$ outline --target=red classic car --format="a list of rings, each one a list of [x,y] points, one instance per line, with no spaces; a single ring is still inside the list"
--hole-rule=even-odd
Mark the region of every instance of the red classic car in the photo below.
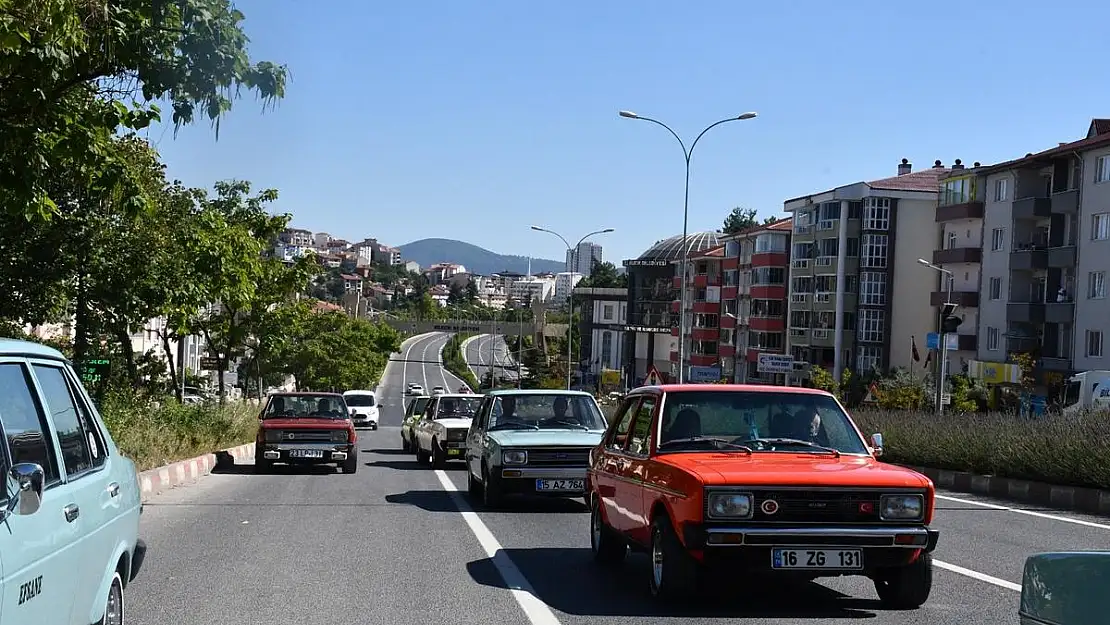
[[[344,473],[356,473],[358,461],[357,434],[343,396],[335,393],[279,393],[271,394],[260,416],[255,453],[255,471],[266,474],[275,463],[300,464],[337,464]]]
[[[937,543],[938,531],[929,527],[934,511],[934,486],[927,477],[908,469],[880,462],[881,435],[873,435],[870,446],[834,395],[819,390],[791,387],[740,385],[664,385],[636,389],[622,400],[600,445],[591,452],[587,486],[591,515],[591,543],[596,560],[609,565],[622,562],[629,548],[646,551],[652,556],[651,592],[658,597],[689,597],[705,574],[717,570],[808,579],[856,574],[871,578],[884,605],[904,610],[921,606],[929,596],[932,580],[931,554]]]

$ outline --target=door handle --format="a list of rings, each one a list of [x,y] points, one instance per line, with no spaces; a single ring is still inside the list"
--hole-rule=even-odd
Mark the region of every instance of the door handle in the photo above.
[[[111,498],[112,497],[117,497],[120,491],[120,487],[118,482],[113,482],[108,485],[107,490]]]
[[[79,516],[79,507],[75,504],[70,504],[64,507],[64,514],[67,521],[71,523],[75,521]]]

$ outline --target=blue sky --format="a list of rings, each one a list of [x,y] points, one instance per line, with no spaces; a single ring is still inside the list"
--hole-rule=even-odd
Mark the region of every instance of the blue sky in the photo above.
[[[717,127],[701,141],[692,160],[690,231],[718,228],[732,206],[754,207],[764,216],[779,214],[784,199],[892,174],[903,156],[920,170],[936,160],[992,163],[1082,137],[1092,116],[1110,116],[1104,26],[1110,17],[1110,4],[1090,2],[927,3],[882,1],[700,2],[624,1],[425,0],[416,2],[239,0],[255,59],[286,63],[293,74],[287,98],[269,113],[247,96],[221,124],[220,137],[205,123],[175,133],[160,126],[149,131],[174,176],[195,187],[234,177],[281,191],[276,210],[293,213],[295,225],[352,239],[370,235],[394,245],[429,237],[457,238],[503,253],[562,259],[564,246],[554,237],[528,230],[530,223],[548,227],[571,239],[607,226],[618,231],[597,238],[610,262],[636,256],[656,240],[681,232],[684,165],[678,144],[659,126],[617,117],[619,108],[662,119],[687,139],[718,118],[758,110],[759,118]]]

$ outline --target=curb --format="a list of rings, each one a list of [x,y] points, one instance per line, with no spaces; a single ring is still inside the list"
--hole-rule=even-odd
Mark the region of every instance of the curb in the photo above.
[[[139,473],[139,480],[142,499],[145,501],[154,495],[171,488],[194,482],[200,478],[209,474],[217,467],[224,468],[238,460],[253,459],[255,443],[250,443],[177,462]]]
[[[903,465],[929,477],[937,487],[959,492],[978,494],[1059,509],[1075,511],[1110,517],[1110,491],[1091,488],[1052,485],[1047,483],[994,476],[987,476],[958,471]]]

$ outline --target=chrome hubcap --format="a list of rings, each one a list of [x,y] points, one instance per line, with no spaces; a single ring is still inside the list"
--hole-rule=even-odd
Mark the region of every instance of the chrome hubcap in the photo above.
[[[114,584],[110,587],[104,620],[104,625],[123,625],[123,603],[122,592],[118,584]]]
[[[652,571],[654,583],[657,589],[661,586],[663,577],[663,552],[660,540],[656,537],[652,545]]]

